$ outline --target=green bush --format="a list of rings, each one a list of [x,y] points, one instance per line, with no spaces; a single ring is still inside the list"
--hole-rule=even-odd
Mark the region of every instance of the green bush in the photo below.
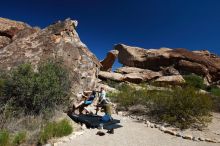
[[[15,135],[14,136],[7,131],[0,131],[0,146],[17,146],[23,143],[24,141],[25,143],[26,137],[26,133],[24,132],[19,132]]]
[[[119,83],[115,81],[107,79],[106,84],[111,87],[116,88],[117,88],[117,87]]]
[[[220,88],[216,87],[212,87],[210,90],[210,93],[213,95],[220,97]]]
[[[216,111],[220,111],[220,88],[219,88],[216,86],[212,86],[207,90],[211,93],[212,97],[213,95],[214,107]]]
[[[56,105],[63,104],[68,99],[64,97],[66,97],[69,91],[70,85],[69,77],[68,73],[62,66],[53,61],[49,61],[39,65],[38,72],[34,72],[33,68],[32,68],[31,64],[22,64],[16,69],[10,72],[9,76],[5,82],[4,93],[8,100],[12,101],[12,106],[14,107],[21,108],[27,114],[32,113],[37,114],[48,109],[54,108]]]
[[[5,80],[1,78],[0,79],[0,97],[3,96],[4,90]]]
[[[184,89],[178,88],[173,89],[173,92],[171,92],[170,96],[164,96],[165,99],[160,98],[159,103],[158,101],[154,101],[154,105],[155,103],[157,108],[156,110],[160,119],[164,121],[177,126],[178,127],[183,128],[187,128],[193,124],[194,123],[198,122],[204,124],[204,122],[202,118],[204,116],[208,116],[210,111],[211,111],[212,106],[212,102],[211,98],[207,95],[198,93],[196,90],[190,87],[188,87]]]
[[[117,93],[115,93],[109,97],[113,100],[112,101],[120,103],[121,106],[125,106],[126,107],[141,103],[143,103],[147,100],[145,100],[147,96],[145,95],[147,95],[147,91],[142,89],[138,90],[135,89],[135,88],[125,84],[124,84],[118,88],[119,92]]]
[[[20,143],[24,143],[26,139],[26,132],[21,132],[17,133],[14,137],[13,140],[12,144],[13,142],[13,145],[17,145],[15,146],[22,144]]]
[[[10,143],[10,139],[9,132],[5,131],[0,131],[0,146],[8,146]]]
[[[54,137],[59,137],[66,136],[72,133],[73,129],[69,122],[68,121],[64,119],[59,122],[51,122],[46,125],[41,132],[40,135],[39,143],[43,144],[47,142],[50,139]]]
[[[156,119],[162,121],[166,122],[181,128],[186,128],[190,126],[195,123],[205,124],[205,122],[203,117],[208,116],[210,111],[212,110],[212,98],[205,94],[200,94],[197,90],[192,87],[183,87],[185,88],[176,87],[171,90],[160,90],[162,91],[154,90],[150,90],[148,91],[143,89],[137,90],[127,85],[124,85],[119,89],[120,93],[115,93],[112,98],[114,102],[120,103],[118,105],[128,107],[137,104],[141,104],[146,105],[149,109],[148,113]]]
[[[189,86],[199,89],[205,89],[206,87],[204,84],[203,78],[197,75],[193,74],[189,75],[187,75],[183,76],[186,82],[185,82],[187,86]]]

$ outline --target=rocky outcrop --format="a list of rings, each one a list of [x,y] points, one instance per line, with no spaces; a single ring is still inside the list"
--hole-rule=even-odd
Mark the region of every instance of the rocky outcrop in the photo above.
[[[168,83],[174,85],[180,85],[184,83],[185,82],[184,78],[180,75],[175,75],[171,76],[164,76],[160,77],[154,81],[157,83]]]
[[[0,17],[0,48],[2,48],[11,43],[16,35],[21,31],[27,28],[30,28],[30,26],[22,22],[15,21],[3,18]]]
[[[168,76],[182,74],[194,73],[204,77],[211,83],[220,80],[220,57],[211,53],[207,51],[194,51],[192,52],[185,49],[172,49],[168,48],[154,49],[143,49],[143,48],[127,46],[122,44],[115,45],[115,49],[119,51],[118,58],[119,62],[126,66],[139,68],[143,69],[147,69],[155,71],[162,71],[164,75],[170,75]]]
[[[170,67],[161,67],[161,73],[165,76],[176,75],[180,75],[180,72],[172,66],[168,66]]]
[[[106,58],[105,59],[101,61],[102,67],[99,69],[102,71],[111,71],[112,69],[112,67],[115,61],[118,56],[118,51],[116,50],[112,50],[108,52]]]
[[[158,72],[154,72],[149,70],[145,70],[136,68],[128,67],[123,67],[116,70],[119,72],[112,72],[100,71],[99,74],[99,78],[103,80],[112,80],[120,82],[126,81],[130,82],[135,83],[147,82],[157,78],[161,76],[162,76],[162,74]],[[137,71],[139,70],[140,72]]]
[[[4,70],[9,70],[17,66],[22,63],[29,62],[33,65],[36,71],[39,63],[48,59],[54,59],[62,61],[69,71],[70,71],[72,84],[72,89],[73,93],[80,92],[84,90],[94,89],[96,82],[96,78],[98,74],[99,69],[101,65],[98,59],[90,51],[85,44],[82,43],[76,31],[77,21],[67,19],[64,21],[60,21],[43,29],[33,28],[28,25],[23,23],[1,18],[0,21],[0,35],[5,37],[10,38],[10,43],[5,43],[0,50],[0,68]]]
[[[5,36],[0,36],[0,49],[4,47],[9,44],[10,44],[11,40],[11,39]]]
[[[99,78],[103,80],[111,80],[120,82],[123,81],[124,77],[122,74],[118,73],[110,72],[100,71],[99,74]]]
[[[192,72],[199,75],[204,76],[208,75],[209,71],[208,70],[204,65],[194,62],[192,62],[184,60],[180,60],[178,63],[178,67],[180,71],[185,72],[190,72],[188,73]]]
[[[105,90],[105,91],[110,92],[118,92],[118,90],[105,84],[99,83],[97,83],[97,90],[99,91],[102,86]]]
[[[140,68],[144,69],[157,70],[157,71],[161,69],[159,68],[162,66],[168,66],[171,64],[169,59],[170,57],[168,51],[172,50],[170,49],[165,48],[161,49],[157,50],[158,49],[152,49],[146,50],[142,48],[134,47],[127,46],[122,44],[119,44],[115,46],[115,49],[119,51],[118,58],[120,63],[127,66]]]
[[[157,78],[161,76],[162,76],[161,72],[157,72],[146,69],[142,69],[133,67],[121,67],[119,68],[115,71],[115,72],[119,73],[124,74],[124,81],[128,81],[134,83],[147,82]]]
[[[134,67],[130,67],[126,66],[125,67],[121,67],[116,69],[115,72],[123,74],[136,73],[142,73],[155,74],[159,76],[160,76],[160,73],[159,72],[155,72],[147,69],[143,69]]]

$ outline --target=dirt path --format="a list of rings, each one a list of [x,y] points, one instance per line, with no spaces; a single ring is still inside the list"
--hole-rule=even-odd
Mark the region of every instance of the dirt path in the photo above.
[[[100,136],[96,135],[98,129],[86,129],[83,135],[78,136],[70,141],[65,143],[60,144],[59,146],[220,146],[220,143],[216,144],[204,142],[197,142],[189,140],[187,140],[177,137],[166,134],[162,132],[155,128],[151,128],[144,126],[146,125],[137,121],[129,118],[116,115],[114,115],[114,118],[120,119],[123,126],[122,128],[116,129],[114,134],[110,134],[106,133],[104,136]]]

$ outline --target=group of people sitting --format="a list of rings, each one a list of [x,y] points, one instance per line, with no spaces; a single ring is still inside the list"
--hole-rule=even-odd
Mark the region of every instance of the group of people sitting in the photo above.
[[[81,102],[80,102],[76,105],[74,104],[72,108],[72,113],[75,113],[77,109],[78,111],[79,109],[79,114],[82,114],[84,110],[86,113],[87,114],[93,114],[87,107],[92,104],[95,100],[98,93],[98,101],[96,105],[96,114],[95,112],[96,116],[98,112],[101,108],[101,111],[104,111],[105,115],[102,117],[104,121],[107,121],[111,119],[111,103],[107,97],[106,99],[106,92],[104,88],[105,87],[101,87],[100,91],[95,91],[94,89],[91,93],[91,91],[88,92],[84,91]]]

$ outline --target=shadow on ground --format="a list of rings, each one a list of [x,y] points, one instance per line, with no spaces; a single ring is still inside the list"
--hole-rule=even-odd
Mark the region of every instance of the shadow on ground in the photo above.
[[[120,125],[119,126],[120,120],[114,119],[110,120],[112,121],[106,122],[102,122],[101,120],[101,116],[96,115],[80,114],[81,115],[73,114],[68,114],[68,115],[72,120],[76,122],[76,123],[85,124],[87,128],[98,128],[103,127],[103,129],[109,130],[116,129],[124,126]]]

